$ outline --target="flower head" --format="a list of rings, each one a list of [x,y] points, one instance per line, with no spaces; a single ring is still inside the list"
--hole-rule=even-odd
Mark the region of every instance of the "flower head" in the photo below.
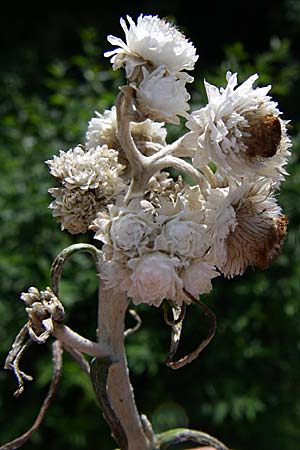
[[[205,81],[205,86],[209,103],[199,110],[192,113],[186,126],[193,131],[188,137],[190,141],[194,140],[197,146],[197,150],[192,163],[199,168],[212,161],[217,167],[217,171],[222,174],[237,177],[250,177],[254,175],[268,176],[275,181],[281,180],[285,173],[284,166],[287,162],[290,144],[286,131],[286,122],[279,118],[280,113],[275,102],[267,95],[271,86],[253,88],[253,84],[257,79],[258,75],[253,75],[237,88],[237,75],[227,72],[227,87],[219,89]]]
[[[155,224],[152,210],[144,208],[138,200],[134,200],[128,207],[117,207],[111,204],[108,209],[110,213],[99,213],[97,218],[94,221],[92,227],[96,232],[95,238],[100,240],[105,243],[110,245],[115,251],[120,252],[129,257],[137,256],[143,253],[148,245],[151,247],[151,240],[154,241],[155,232],[157,225]]]
[[[104,197],[109,198],[115,195],[122,190],[124,186],[120,175],[124,167],[118,161],[118,155],[117,151],[108,148],[106,144],[86,151],[82,146],[78,146],[66,152],[60,151],[60,156],[54,156],[52,160],[46,161],[50,168],[50,173],[69,189],[79,188],[83,191],[93,189],[97,189],[98,197]]]
[[[266,268],[278,254],[286,234],[287,218],[281,214],[281,209],[272,193],[272,186],[270,182],[263,180],[255,183],[246,182],[239,186],[212,190],[206,205],[206,216],[207,230],[211,238],[212,245],[209,255],[210,259],[225,276],[230,277],[243,274],[249,265]]]
[[[118,47],[112,51],[106,52],[105,56],[110,57],[114,69],[118,69],[125,66],[128,79],[132,76],[135,68],[143,64],[147,64],[155,68],[164,65],[170,74],[176,75],[183,70],[192,70],[198,58],[196,51],[192,43],[186,39],[184,35],[169,23],[155,16],[141,14],[137,20],[137,24],[135,24],[131,17],[127,16],[129,28],[123,18],[120,22],[125,34],[126,42],[124,42],[119,38],[109,35],[107,40],[113,45]]]
[[[66,152],[60,151],[59,156],[54,156],[52,160],[46,161],[50,169],[50,173],[59,181],[60,187],[48,189],[50,193],[55,199],[49,206],[53,214],[61,224],[62,229],[66,229],[73,234],[87,232],[98,211],[102,210],[107,203],[124,189],[124,184],[121,176],[124,167],[118,162],[118,155],[117,151],[108,148],[107,145],[101,145],[86,151],[81,145]]]
[[[119,150],[120,145],[117,136],[117,124],[116,107],[114,106],[109,110],[105,110],[103,115],[96,111],[95,116],[91,118],[88,124],[88,129],[86,133],[86,139],[85,146],[87,150],[94,148],[100,145],[106,145],[110,148],[115,150]]]
[[[109,110],[105,110],[103,114],[96,112],[94,117],[89,121],[88,128],[86,135],[86,141],[85,146],[88,151],[99,146],[106,145],[111,149],[118,151],[121,164],[126,164],[127,162],[124,152],[120,144],[118,137],[116,107],[114,106]],[[149,119],[147,119],[141,122],[131,122],[131,131],[133,139],[141,152],[146,155],[153,153],[156,146],[158,147],[166,145],[166,137],[167,133],[163,122],[155,122]]]
[[[81,190],[80,188],[71,189],[63,188],[52,188],[48,190],[55,199],[50,203],[49,207],[52,211],[53,216],[56,218],[61,225],[62,230],[67,230],[72,234],[84,233],[88,231],[90,225],[95,218],[97,213],[103,205],[92,191]]]
[[[155,249],[165,251],[172,255],[179,257],[184,260],[204,256],[205,253],[208,247],[208,237],[206,233],[206,225],[187,219],[179,215],[177,215],[163,225],[161,233],[157,238],[155,242]]]
[[[178,116],[185,116],[189,108],[188,100],[191,98],[185,87],[185,80],[176,78],[168,73],[164,67],[165,66],[161,66],[149,73],[144,67],[143,69],[144,77],[137,90],[137,107],[138,109],[144,117],[148,117],[154,120],[177,124],[180,122]]]
[[[140,258],[130,260],[128,265],[132,271],[130,277],[131,285],[128,294],[132,299],[135,304],[143,303],[147,303],[151,305],[159,306],[164,299],[169,299],[178,303],[182,303],[182,281],[177,273],[176,268],[180,263],[179,259],[170,257],[162,252],[153,252],[144,255]]]

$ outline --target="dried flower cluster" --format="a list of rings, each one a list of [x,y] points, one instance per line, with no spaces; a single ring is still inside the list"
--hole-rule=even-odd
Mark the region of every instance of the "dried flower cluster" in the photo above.
[[[194,47],[177,28],[155,16],[140,15],[136,24],[130,17],[120,22],[125,34],[125,41],[113,36],[107,38],[116,48],[106,54],[111,60],[114,69],[125,68],[127,86],[122,86],[116,105],[91,119],[88,125],[85,144],[47,161],[52,175],[58,180],[59,186],[49,190],[55,200],[49,205],[63,228],[74,234],[94,230],[96,239],[103,243],[103,261],[100,275],[106,287],[124,291],[136,304],[144,302],[158,307],[165,298],[178,305],[191,302],[189,294],[195,297],[211,291],[213,278],[219,276],[232,277],[243,274],[249,265],[265,269],[279,253],[286,232],[287,220],[276,200],[276,195],[285,176],[291,144],[287,132],[287,121],[283,120],[277,105],[269,95],[270,87],[254,87],[258,75],[253,75],[238,86],[237,74],[226,73],[227,86],[219,89],[205,81],[208,102],[204,107],[189,113],[189,95],[185,86],[194,80],[186,71],[192,70],[198,58]],[[167,145],[165,123],[179,123],[179,117],[185,118],[187,130],[176,142]],[[165,169],[173,167],[194,179],[192,187],[180,177],[175,181]]]

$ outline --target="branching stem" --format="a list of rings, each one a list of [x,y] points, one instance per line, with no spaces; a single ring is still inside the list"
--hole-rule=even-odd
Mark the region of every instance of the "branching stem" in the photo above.
[[[129,87],[123,88],[117,99],[116,105],[118,126],[118,138],[128,160],[132,170],[132,176],[131,183],[125,198],[125,203],[128,204],[131,199],[137,197],[142,197],[147,188],[150,178],[164,168],[171,167],[190,176],[200,187],[203,195],[206,199],[208,192],[209,184],[204,175],[183,159],[170,155],[174,153],[180,154],[180,150],[183,151],[183,138],[176,141],[172,144],[168,145],[157,152],[150,156],[146,156],[141,153],[137,147],[131,135],[130,124],[132,120],[139,120],[137,113],[133,108],[133,100],[134,91]],[[190,154],[187,150],[185,153]]]

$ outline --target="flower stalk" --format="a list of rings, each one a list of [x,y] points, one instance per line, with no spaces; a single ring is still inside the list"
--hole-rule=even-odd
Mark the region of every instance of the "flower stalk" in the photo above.
[[[104,393],[106,397],[106,404],[110,403],[110,409],[118,419],[123,432],[118,431],[118,435],[122,436],[122,450],[153,450],[153,444],[149,439],[145,432],[141,419],[136,406],[133,391],[129,377],[129,373],[124,345],[125,335],[125,330],[124,326],[126,313],[129,305],[129,301],[124,294],[117,295],[108,289],[104,290],[102,285],[99,290],[98,331],[98,341],[101,346],[109,346],[115,361],[107,367],[106,389]],[[93,373],[94,387],[97,390],[96,380],[101,381],[101,364],[95,367]],[[103,404],[103,390],[102,390],[100,402]],[[154,438],[152,435],[152,442]]]

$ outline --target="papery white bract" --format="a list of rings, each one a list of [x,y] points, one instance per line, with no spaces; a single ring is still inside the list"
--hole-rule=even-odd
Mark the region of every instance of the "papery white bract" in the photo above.
[[[287,163],[290,144],[286,131],[286,122],[279,118],[280,113],[275,102],[267,95],[271,86],[253,88],[253,84],[259,76],[253,75],[237,88],[237,75],[227,72],[227,87],[219,89],[205,81],[205,86],[209,103],[204,107],[192,113],[186,125],[192,132],[187,137],[187,143],[197,148],[193,161],[195,167],[200,168],[210,162],[215,164],[219,173],[235,177],[268,176],[275,181],[281,181],[285,173],[284,167]]]
[[[157,67],[157,69],[150,73],[144,68],[143,69],[144,77],[137,90],[136,99],[137,97],[137,107],[138,109],[144,117],[148,117],[154,120],[177,124],[180,122],[178,116],[185,116],[190,107],[188,103],[190,96],[185,87],[185,79],[178,79],[173,76],[168,74],[164,66]]]
[[[125,34],[126,42],[124,42],[119,38],[109,35],[107,40],[113,45],[117,46],[116,50],[106,52],[105,56],[110,57],[115,70],[125,65],[127,75],[130,79],[135,67],[146,63],[156,67],[164,65],[169,73],[175,75],[184,70],[193,70],[194,65],[198,58],[196,54],[196,50],[192,43],[186,39],[184,35],[169,23],[155,16],[140,14],[136,25],[131,17],[127,16],[129,28],[123,18],[120,22]]]

